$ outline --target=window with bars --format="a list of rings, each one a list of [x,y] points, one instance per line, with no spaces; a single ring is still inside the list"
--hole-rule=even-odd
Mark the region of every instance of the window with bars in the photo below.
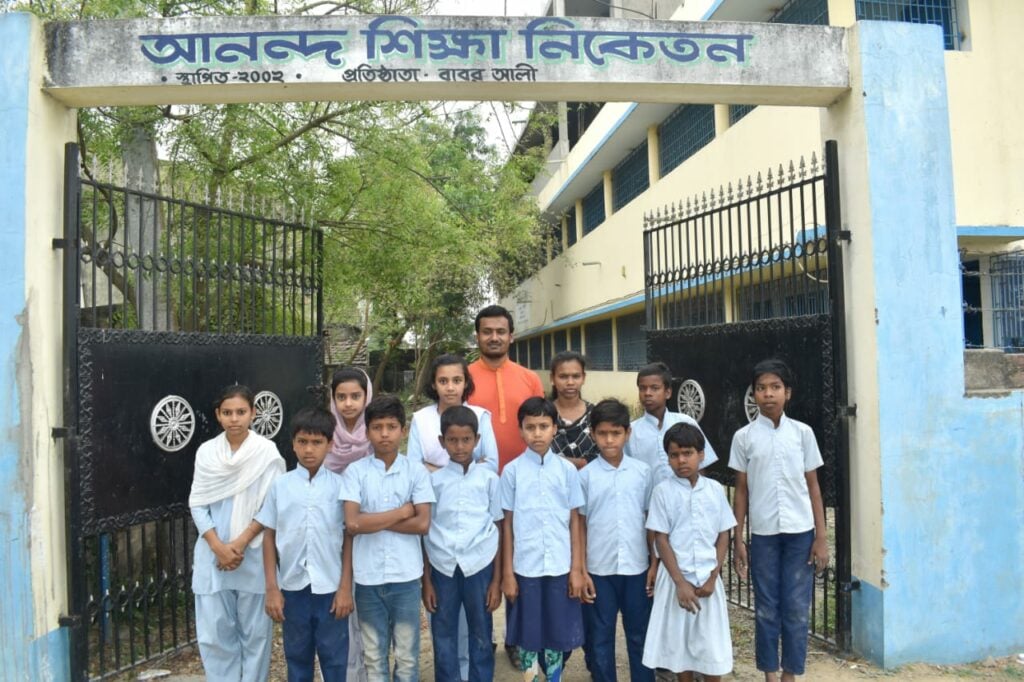
[[[828,25],[829,21],[828,12],[828,0],[789,0],[769,21],[773,23],[782,23],[812,25]]]
[[[509,358],[513,361],[518,363],[519,361],[518,347],[518,343],[510,344],[509,351]]]
[[[945,49],[950,50],[960,49],[960,34],[956,0],[856,0],[855,6],[856,20],[899,21],[913,23],[935,24],[942,27]]]
[[[568,246],[570,247],[575,244],[577,240],[576,225],[576,215],[575,204],[569,211],[566,218],[566,233],[567,237],[566,241]]]
[[[612,180],[613,208],[617,211],[649,188],[649,181],[648,145],[646,141],[631,152],[613,169]]]
[[[729,117],[730,125],[734,125],[748,114],[755,109],[757,105],[731,105],[729,108]]]
[[[711,141],[715,137],[714,105],[702,105],[690,104],[680,106],[660,125],[659,132],[660,158],[662,175],[666,175]]]
[[[617,371],[630,371],[637,370],[646,364],[647,352],[646,315],[644,310],[639,312],[619,317],[616,322],[616,333],[618,356]]]
[[[739,289],[737,301],[738,305],[737,315],[739,320],[753,320],[821,314],[829,311],[829,297],[826,271],[825,270],[754,283]]]
[[[541,337],[541,361],[538,369],[544,370],[547,369],[550,363],[551,353],[551,338],[550,334],[546,334]]]
[[[570,329],[569,334],[569,349],[574,350],[578,352],[582,352],[582,328],[578,326]]]
[[[554,353],[556,354],[563,351],[568,350],[567,334],[565,329],[553,332],[554,344]]]
[[[604,188],[604,184],[602,179],[583,200],[583,235],[588,234],[605,221]]]
[[[612,319],[586,324],[586,336],[588,369],[597,370],[613,370],[613,346]]]
[[[543,364],[542,340],[541,336],[531,337],[528,341],[529,347],[529,368],[536,370],[542,368]]]
[[[992,308],[993,346],[1014,352],[1021,352],[1024,348],[1024,253],[1014,252],[991,257],[989,265],[989,273],[992,289]]]

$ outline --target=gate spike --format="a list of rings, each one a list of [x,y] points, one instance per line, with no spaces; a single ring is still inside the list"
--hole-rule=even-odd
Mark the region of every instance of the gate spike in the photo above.
[[[782,163],[780,163],[778,169],[777,176],[777,180],[780,187],[782,187],[784,180],[784,168]]]
[[[728,184],[728,190],[727,197],[729,203],[732,203],[734,199],[733,183],[730,181]]]
[[[706,212],[708,203],[706,190],[705,192],[702,192],[701,205],[701,212]]]
[[[720,184],[719,191],[719,205],[724,207],[725,203],[725,190],[724,185]]]
[[[796,173],[795,170],[795,166],[792,160],[790,160],[789,164],[788,177],[788,181],[791,183],[795,182]]]
[[[758,172],[757,177],[756,185],[757,193],[760,194],[763,188],[763,181],[761,172]]]
[[[686,201],[686,205],[684,217],[688,217],[692,214],[693,206],[691,202],[691,198],[689,196]]]
[[[816,152],[812,152],[811,163],[811,170],[812,174],[817,175],[818,171],[818,158]]]

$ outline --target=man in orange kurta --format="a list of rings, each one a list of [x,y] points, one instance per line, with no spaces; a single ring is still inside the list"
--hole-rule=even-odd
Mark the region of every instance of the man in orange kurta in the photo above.
[[[520,406],[528,397],[543,396],[543,387],[537,374],[509,359],[508,355],[514,329],[512,317],[508,310],[498,305],[492,305],[481,310],[475,319],[476,336],[481,357],[468,366],[476,389],[467,402],[487,409],[490,413],[499,454],[499,473],[507,463],[527,449],[519,431],[517,415]]]

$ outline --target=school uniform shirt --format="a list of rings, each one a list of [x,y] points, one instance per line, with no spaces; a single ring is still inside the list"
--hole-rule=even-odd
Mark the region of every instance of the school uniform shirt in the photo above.
[[[507,358],[496,370],[479,358],[468,366],[476,389],[466,402],[485,408],[491,413],[492,424],[499,454],[499,475],[505,465],[525,449],[526,445],[521,436],[518,421],[518,409],[528,398],[536,396],[543,397],[543,387],[536,373]]]
[[[646,412],[631,423],[631,432],[625,448],[626,454],[644,461],[652,468],[655,484],[675,476],[668,462],[663,440],[670,427],[677,423],[688,423],[700,429],[699,424],[688,415],[670,411],[666,409],[660,429],[656,417]],[[718,457],[711,443],[706,440],[702,470],[718,461]]]
[[[814,528],[814,519],[805,474],[822,466],[823,462],[813,431],[807,424],[788,418],[784,413],[777,428],[769,418],[759,415],[755,421],[739,429],[734,436],[730,453],[729,468],[747,473],[748,501],[748,515],[751,533],[762,535],[805,532]]]
[[[247,546],[244,551],[244,559],[236,570],[224,571],[217,569],[215,556],[207,541],[201,537],[210,529],[215,529],[218,537],[227,542],[230,538],[231,518],[234,498],[230,497],[213,503],[189,508],[197,528],[198,538],[194,550],[192,585],[193,593],[199,595],[211,595],[223,590],[231,590],[259,594],[265,594],[265,579],[263,571],[262,548]]]
[[[472,462],[465,471],[460,463],[451,462],[446,466],[432,473],[430,479],[436,500],[433,506],[430,530],[423,543],[433,569],[449,577],[454,576],[456,567],[460,567],[464,576],[472,576],[493,562],[498,549],[499,533],[495,523],[504,518],[499,496],[499,480],[495,472],[482,463]]]
[[[550,450],[542,459],[535,451],[528,449],[507,464],[501,476],[500,487],[502,509],[513,512],[514,555],[512,568],[516,574],[526,577],[560,576],[568,573],[571,567],[570,511],[582,506],[584,502],[576,467]]]
[[[435,403],[416,411],[413,415],[409,432],[407,456],[411,461],[420,461],[439,467],[445,467],[451,460],[439,440],[441,416]],[[489,410],[473,405],[466,405],[476,414],[478,421],[478,431],[480,439],[473,451],[474,461],[480,461],[497,474],[498,468],[498,451]]]
[[[308,470],[300,466],[275,479],[255,520],[274,531],[278,557],[278,587],[282,590],[297,591],[309,586],[313,594],[331,594],[338,590],[342,572],[342,551],[344,528],[343,504],[339,499],[343,478],[322,465],[311,480]]]
[[[435,499],[427,471],[422,465],[410,461],[400,452],[389,469],[385,470],[384,462],[375,456],[366,457],[349,465],[342,477],[344,482],[338,499],[359,503],[361,512],[376,513],[393,510],[409,502],[416,504],[433,503]],[[406,582],[422,577],[423,568],[420,536],[383,530],[375,533],[355,535],[353,543],[353,570],[355,583],[368,586]]]
[[[717,555],[715,544],[720,533],[729,530],[737,524],[721,484],[703,476],[699,477],[696,485],[692,485],[688,479],[674,476],[658,484],[654,489],[646,524],[646,529],[667,534],[683,577],[693,585],[700,586],[706,582],[717,565]]]
[[[586,516],[587,532],[586,565],[589,573],[602,576],[619,575],[636,575],[648,569],[649,559],[645,528],[645,518],[653,482],[651,470],[646,463],[631,457],[624,457],[616,468],[601,455],[578,472],[585,505],[579,511]]]

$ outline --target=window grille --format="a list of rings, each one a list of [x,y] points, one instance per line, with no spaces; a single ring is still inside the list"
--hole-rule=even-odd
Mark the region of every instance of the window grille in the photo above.
[[[992,290],[992,315],[994,346],[1015,352],[1024,351],[1024,253],[1016,252],[991,257],[989,267]]]
[[[618,371],[630,371],[637,370],[646,364],[647,352],[646,316],[644,310],[620,317],[616,320],[618,356]]]
[[[711,141],[715,137],[714,105],[681,105],[660,125],[659,132],[661,171],[663,176],[666,175]]]
[[[570,329],[569,336],[569,348],[578,352],[582,352],[582,333],[581,335],[582,328],[578,326]]]
[[[591,191],[583,200],[583,235],[588,234],[605,221],[604,188],[603,179]]]
[[[624,158],[613,170],[612,178],[613,198],[613,208],[617,211],[649,188],[649,173],[648,146],[646,140]]]
[[[828,25],[829,21],[828,12],[828,0],[789,0],[769,21],[773,23],[781,23],[811,25]]]
[[[509,351],[509,358],[513,361],[519,363],[518,343],[510,344]]]
[[[612,319],[591,323],[586,325],[586,336],[588,368],[594,370],[614,370],[613,358]]]
[[[942,27],[945,49],[950,50],[960,49],[960,41],[956,0],[856,0],[855,9],[857,20],[899,21],[913,23],[935,24]]]
[[[567,333],[565,329],[553,332],[554,342],[554,350],[555,354],[564,351],[568,349],[567,338]]]
[[[748,114],[755,109],[757,105],[751,105],[731,105],[729,108],[729,117],[730,125],[734,125]]]
[[[567,246],[570,247],[576,243],[576,214],[575,205],[569,210],[566,220],[567,240]]]
[[[665,304],[663,311],[663,317],[671,327],[686,327],[725,323],[724,304],[724,297],[721,290],[710,294],[698,295],[678,299]]]
[[[829,297],[826,270],[820,270],[815,272],[775,279],[766,279],[738,290],[738,320],[754,320],[822,314],[829,312]]]
[[[543,365],[542,337],[537,336],[529,339],[529,368],[535,370],[540,369]]]

